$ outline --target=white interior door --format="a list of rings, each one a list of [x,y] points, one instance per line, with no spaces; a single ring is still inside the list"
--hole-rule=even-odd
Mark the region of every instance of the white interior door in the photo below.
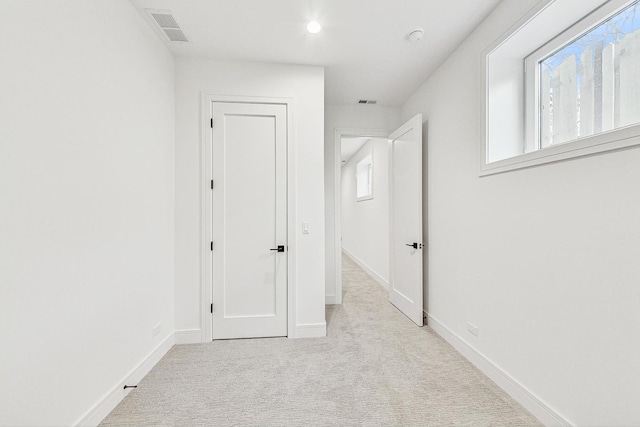
[[[287,119],[286,106],[276,104],[223,103],[213,102],[212,176],[214,184],[212,196],[213,273],[213,339],[287,336]]]
[[[389,301],[419,326],[423,325],[423,271],[422,216],[422,115],[418,114],[389,136],[391,143],[390,168],[390,266]]]

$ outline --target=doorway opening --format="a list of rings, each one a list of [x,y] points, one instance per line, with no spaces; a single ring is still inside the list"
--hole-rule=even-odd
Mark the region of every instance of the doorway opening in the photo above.
[[[390,132],[386,130],[339,129],[336,129],[334,136],[334,189],[333,193],[334,199],[334,225],[333,254],[334,274],[332,279],[335,284],[335,299],[332,303],[339,304],[343,304],[342,255],[342,170],[343,160],[345,160],[345,165],[349,153],[342,154],[343,139],[354,142],[350,147],[352,157],[363,146],[362,142],[371,139],[387,139]]]
[[[389,285],[389,138],[361,136],[346,136],[341,138],[341,178],[340,182],[341,214],[341,251],[387,290]]]
[[[419,326],[424,325],[423,296],[423,260],[426,250],[423,241],[422,191],[423,173],[422,140],[423,136],[422,117],[419,113],[393,132],[335,130],[334,219],[335,304],[343,304],[342,253],[388,290],[389,302]]]

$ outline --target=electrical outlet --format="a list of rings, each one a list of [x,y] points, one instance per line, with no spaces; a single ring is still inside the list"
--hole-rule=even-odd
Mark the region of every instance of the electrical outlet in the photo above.
[[[478,327],[473,324],[468,322],[467,325],[467,330],[472,334],[477,337],[479,332]]]
[[[152,337],[156,337],[160,332],[161,328],[161,323],[159,323],[153,327],[152,330]]]

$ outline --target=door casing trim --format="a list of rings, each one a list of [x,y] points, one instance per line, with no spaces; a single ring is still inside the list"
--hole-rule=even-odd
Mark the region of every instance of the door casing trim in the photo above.
[[[212,151],[212,131],[210,124],[213,103],[220,102],[263,104],[278,104],[286,106],[287,114],[287,243],[287,336],[295,339],[295,294],[296,260],[295,207],[296,181],[295,154],[296,138],[294,122],[295,99],[287,97],[267,97],[222,95],[202,93],[201,98],[200,173],[200,302],[200,320],[201,342],[209,342],[213,340],[212,317],[210,311],[210,305],[213,301],[212,264],[213,258],[210,246],[212,239],[212,222],[211,201],[212,195],[210,185],[212,177],[212,165],[211,161]]]

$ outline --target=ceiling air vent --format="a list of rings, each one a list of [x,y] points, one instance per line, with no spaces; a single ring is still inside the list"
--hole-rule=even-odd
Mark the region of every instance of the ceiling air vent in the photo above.
[[[188,40],[183,32],[179,29],[164,29],[163,27],[163,32],[166,34],[170,41],[175,42],[188,42]]]
[[[358,104],[375,104],[378,102],[374,100],[360,100],[359,99]]]
[[[166,28],[179,29],[179,26],[171,14],[165,13],[157,13],[151,12],[151,15],[158,25],[162,28]]]
[[[170,41],[175,42],[187,42],[189,41],[170,11],[147,10],[151,17]]]

